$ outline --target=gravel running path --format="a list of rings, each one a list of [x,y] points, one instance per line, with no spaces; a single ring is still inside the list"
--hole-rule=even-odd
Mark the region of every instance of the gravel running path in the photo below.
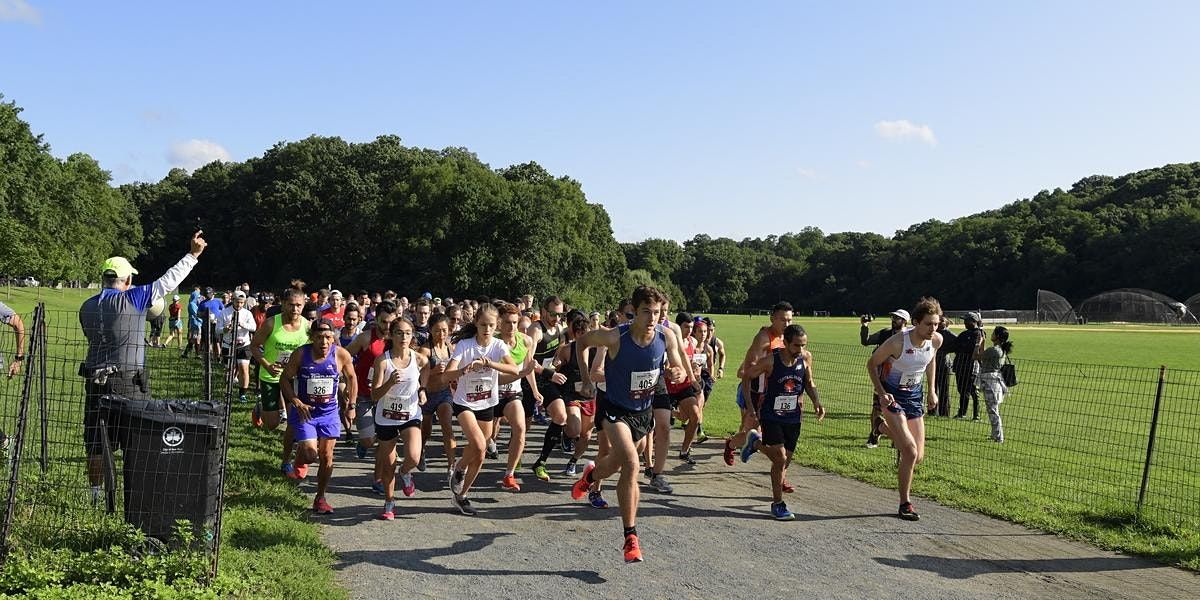
[[[896,493],[816,470],[791,467],[789,479],[797,490],[784,498],[798,520],[780,523],[769,519],[769,463],[762,455],[730,469],[720,461],[720,440],[713,439],[693,451],[700,464],[686,468],[673,459],[668,462],[675,493],[667,497],[643,485],[638,525],[646,562],[626,566],[622,559],[620,521],[611,484],[606,490],[612,509],[598,510],[569,498],[570,477],[556,476],[549,484],[538,481],[527,471],[534,457],[526,453],[521,493],[500,490],[501,462],[487,461],[471,498],[480,515],[466,518],[452,509],[439,444],[431,444],[429,471],[416,474],[417,495],[397,498],[396,521],[379,521],[383,498],[369,491],[370,463],[355,459],[352,448],[340,444],[329,498],[336,514],[318,517],[325,542],[339,555],[339,579],[353,598],[708,598],[803,596],[825,598],[1200,598],[1200,576],[1142,559],[1123,556],[1006,522],[913,499],[923,520],[909,523],[895,518]],[[539,448],[543,427],[531,431],[529,448]],[[552,473],[565,463],[557,452],[551,460]],[[315,479],[312,475],[301,490],[311,494]],[[675,430],[672,448],[677,453],[680,432]]]

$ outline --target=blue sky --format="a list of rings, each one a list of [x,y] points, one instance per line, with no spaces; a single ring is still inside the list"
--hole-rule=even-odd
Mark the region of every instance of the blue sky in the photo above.
[[[159,180],[174,165],[191,167],[210,159],[245,160],[277,143],[319,133],[364,142],[386,132],[421,147],[466,146],[494,168],[532,160],[581,181],[590,201],[607,206],[617,239],[766,236],[814,225],[826,231],[875,231],[886,235],[927,218],[950,219],[994,207],[1095,174],[1115,175],[1168,163],[1200,161],[1200,77],[1199,2],[908,2],[852,3],[752,2],[573,3],[545,2],[208,2],[202,3],[0,0],[0,93],[25,109],[23,116],[61,158],[80,150],[96,157],[117,183]]]

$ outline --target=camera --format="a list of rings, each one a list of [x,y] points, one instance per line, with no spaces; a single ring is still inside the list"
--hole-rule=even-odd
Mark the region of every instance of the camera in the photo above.
[[[873,319],[872,315],[865,313],[861,316],[861,324],[865,324],[869,323],[873,321]]]

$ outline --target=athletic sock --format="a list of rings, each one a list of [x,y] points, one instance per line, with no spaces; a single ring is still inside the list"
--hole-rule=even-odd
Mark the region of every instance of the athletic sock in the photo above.
[[[637,533],[636,526],[631,527],[627,527],[623,528],[624,536],[635,535],[636,537]]]
[[[547,427],[544,439],[543,447],[539,456],[539,462],[545,462],[552,453],[554,449],[560,443],[564,426],[551,422]]]
[[[515,476],[515,471],[513,470],[508,469],[505,473],[506,476]]]
[[[390,501],[385,501],[384,512],[393,512],[394,508],[394,501],[388,500]]]

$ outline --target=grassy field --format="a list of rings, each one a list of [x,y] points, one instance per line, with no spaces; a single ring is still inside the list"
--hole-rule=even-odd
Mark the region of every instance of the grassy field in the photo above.
[[[1002,406],[1006,444],[991,443],[986,415],[981,407],[982,421],[927,418],[927,461],[919,467],[914,492],[950,505],[973,510],[1194,569],[1200,569],[1200,435],[1200,373],[1178,370],[1193,365],[1200,345],[1200,329],[1117,326],[1049,327],[1013,326],[1014,355],[1022,380]],[[796,318],[807,329],[815,361],[814,372],[828,415],[824,422],[806,421],[795,459],[797,463],[860,479],[884,487],[895,487],[894,453],[889,447],[865,449],[871,391],[864,368],[870,349],[858,345],[858,322],[852,318]],[[728,371],[732,375],[754,333],[767,322],[766,317],[717,315],[718,332],[729,348]],[[733,398],[736,382],[729,377],[719,382],[706,409],[705,427],[711,434],[735,431],[739,417]],[[1141,519],[1136,509],[1160,364],[1168,366],[1154,457]],[[876,321],[871,329],[887,326]]]
[[[308,501],[295,491],[295,484],[278,476],[278,435],[261,432],[249,424],[249,405],[235,405],[231,427],[220,570],[213,586],[206,588],[194,581],[204,573],[205,560],[184,561],[188,568],[169,569],[153,561],[131,561],[129,536],[120,530],[121,520],[87,509],[87,487],[78,432],[82,398],[82,379],[71,376],[81,345],[62,343],[67,339],[78,339],[78,324],[72,317],[82,301],[96,291],[76,290],[40,290],[40,300],[47,303],[49,336],[47,376],[65,399],[50,398],[51,470],[39,476],[36,458],[39,434],[32,428],[23,461],[21,490],[24,494],[13,532],[14,553],[0,576],[0,585],[15,597],[26,597],[24,590],[40,589],[47,597],[114,598],[128,597],[299,598],[344,598],[346,593],[335,585],[333,567],[336,557],[321,543],[318,526],[309,520]],[[200,398],[200,360],[181,361],[174,350],[147,350],[147,362],[158,375],[153,387],[156,397]],[[0,288],[0,300],[23,314],[30,314],[39,297],[38,289]],[[0,379],[0,395],[3,399],[5,430],[15,418],[20,379]],[[12,348],[11,331],[0,328],[0,348]],[[217,376],[215,395],[223,394],[224,387]],[[62,596],[52,590],[55,585],[66,589]],[[49,552],[37,552],[38,547],[54,548]],[[164,577],[173,582],[162,590]]]

